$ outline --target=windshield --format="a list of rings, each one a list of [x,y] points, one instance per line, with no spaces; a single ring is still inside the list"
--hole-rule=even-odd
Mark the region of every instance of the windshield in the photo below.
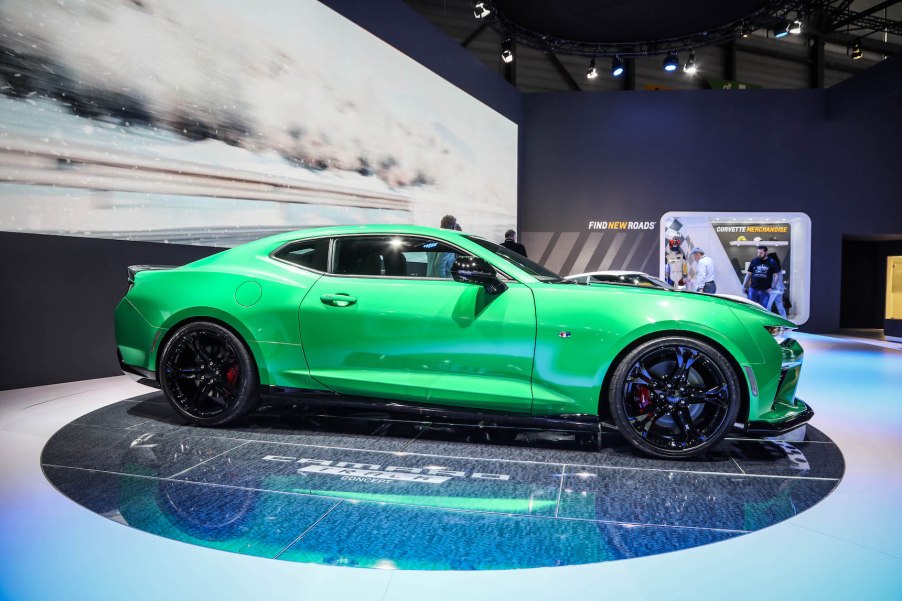
[[[558,274],[532,261],[527,258],[500,245],[478,237],[470,236],[464,236],[468,239],[478,244],[484,248],[512,263],[528,274],[543,282],[552,283],[573,283],[565,280]]]
[[[666,289],[672,289],[673,287],[660,279],[650,275],[645,275],[644,277],[658,287]]]

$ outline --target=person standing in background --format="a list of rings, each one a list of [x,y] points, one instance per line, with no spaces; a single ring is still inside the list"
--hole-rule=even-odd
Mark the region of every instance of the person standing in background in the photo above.
[[[455,253],[447,252],[436,252],[431,253],[427,264],[427,277],[451,278],[451,268],[457,256]],[[456,230],[461,230],[454,215],[446,215],[441,219],[440,226],[443,229]]]
[[[510,229],[505,232],[505,239],[500,245],[527,258],[527,253],[525,247],[520,243],[516,242],[516,233],[514,229]]]
[[[749,299],[759,304],[763,307],[767,307],[768,298],[774,284],[774,275],[779,272],[774,262],[767,255],[768,247],[760,244],[757,248],[757,257],[750,262],[743,284],[743,288]]]
[[[766,256],[774,262],[776,269],[773,279],[773,284],[770,291],[766,307],[769,312],[776,302],[778,312],[782,318],[787,319],[787,314],[783,300],[783,296],[785,292],[785,288],[782,267],[779,259],[775,253],[770,253]]]
[[[695,288],[696,292],[702,292],[712,294],[716,293],[715,272],[715,265],[713,259],[705,255],[704,251],[699,247],[695,247],[691,252],[696,262],[696,269]]]

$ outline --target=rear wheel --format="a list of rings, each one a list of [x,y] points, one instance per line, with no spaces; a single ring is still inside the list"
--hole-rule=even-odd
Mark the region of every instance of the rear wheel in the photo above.
[[[690,338],[668,337],[645,342],[631,351],[616,368],[608,390],[611,413],[618,428],[632,445],[647,454],[664,458],[687,458],[701,453],[715,445],[727,435],[736,420],[741,401],[739,379],[726,357],[711,345]]]
[[[258,403],[258,374],[252,357],[240,339],[226,327],[210,322],[195,322],[180,327],[167,342],[160,356],[159,379],[162,389],[168,400],[178,413],[195,423],[208,426],[218,426],[234,422],[255,409]]]

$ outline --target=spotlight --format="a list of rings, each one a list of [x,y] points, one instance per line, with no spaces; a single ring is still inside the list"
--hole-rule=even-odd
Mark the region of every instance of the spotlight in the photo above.
[[[619,56],[615,56],[612,60],[611,75],[616,78],[621,76],[624,72],[624,62]]]
[[[796,18],[789,27],[788,32],[791,34],[801,34],[803,26],[802,22],[800,18]]]
[[[676,70],[679,65],[679,61],[678,56],[674,51],[665,58],[663,62],[663,66],[664,70],[668,72],[672,72]]]
[[[782,19],[775,24],[777,25],[773,28],[774,38],[780,38],[784,37],[789,34],[789,30],[791,25],[786,19]]]
[[[594,79],[598,77],[598,71],[597,71],[595,59],[593,58],[590,62],[589,66],[586,73],[586,77],[589,79]]]
[[[502,43],[501,52],[501,56],[502,60],[506,63],[510,63],[514,60],[513,49],[513,43],[510,38],[506,38]]]
[[[689,75],[695,75],[698,69],[695,57],[694,52],[690,51],[688,59],[683,68],[684,72]]]
[[[473,9],[474,17],[478,19],[483,18],[487,16],[491,13],[490,9],[486,5],[485,0],[473,0]]]
[[[863,52],[861,43],[861,39],[854,41],[851,46],[851,58],[854,60],[860,60],[863,56]]]

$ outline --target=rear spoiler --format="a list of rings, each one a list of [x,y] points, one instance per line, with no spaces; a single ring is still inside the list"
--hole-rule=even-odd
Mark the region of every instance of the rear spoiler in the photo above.
[[[128,276],[128,281],[130,285],[134,284],[136,274],[143,271],[176,269],[179,266],[167,265],[132,265],[127,268]]]

